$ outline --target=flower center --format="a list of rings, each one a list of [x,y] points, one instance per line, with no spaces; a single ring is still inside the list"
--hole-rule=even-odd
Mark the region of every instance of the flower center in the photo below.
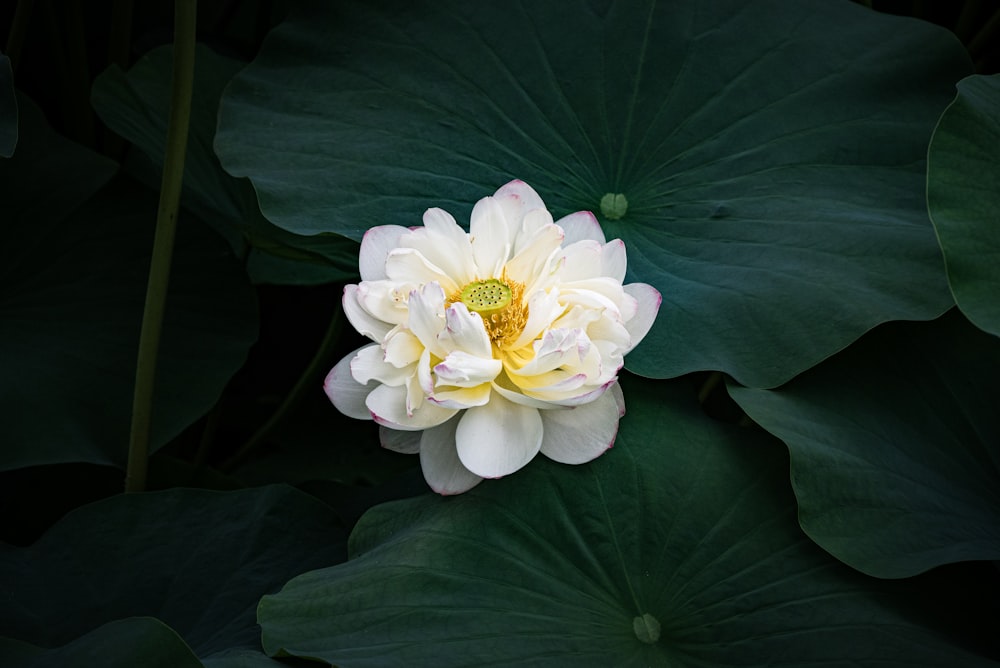
[[[523,301],[524,284],[509,280],[505,276],[500,279],[494,278],[471,282],[463,287],[459,293],[450,299],[449,304],[460,300],[471,311],[478,313],[482,319],[488,335],[493,343],[499,347],[512,342],[520,335],[527,321],[528,310]]]
[[[488,279],[483,281],[475,281],[466,285],[461,291],[459,298],[471,311],[478,312],[485,319],[491,315],[502,311],[510,305],[512,296],[510,287],[505,283],[497,279]]]

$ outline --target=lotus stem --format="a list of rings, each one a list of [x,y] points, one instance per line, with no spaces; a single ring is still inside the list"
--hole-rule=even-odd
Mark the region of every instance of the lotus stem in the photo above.
[[[145,488],[148,462],[156,366],[165,307],[183,176],[193,84],[196,31],[196,0],[175,0],[175,31],[173,57],[172,87],[165,156],[154,240],[139,345],[125,486],[125,492],[138,492]]]

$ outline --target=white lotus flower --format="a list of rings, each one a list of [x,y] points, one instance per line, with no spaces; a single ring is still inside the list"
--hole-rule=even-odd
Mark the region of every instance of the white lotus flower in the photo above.
[[[423,215],[424,227],[379,226],[367,231],[360,248],[360,284],[346,286],[342,305],[353,327],[374,341],[342,359],[326,377],[325,391],[343,414],[380,423],[383,446],[398,451],[418,454],[429,487],[442,494],[460,494],[486,478],[500,477],[518,471],[539,452],[558,462],[574,464],[590,461],[612,446],[625,405],[616,379],[626,353],[635,347],[650,329],[660,304],[660,294],[648,284],[623,285],[627,258],[622,240],[608,242],[591,212],[576,212],[555,223],[537,193],[524,182],[512,181],[475,205],[467,234],[447,212],[433,207]]]

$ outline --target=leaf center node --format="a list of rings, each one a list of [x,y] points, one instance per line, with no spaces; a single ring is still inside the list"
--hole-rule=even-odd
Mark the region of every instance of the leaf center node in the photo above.
[[[600,205],[601,212],[606,219],[616,220],[622,218],[626,213],[628,205],[628,201],[624,194],[620,193],[607,193],[601,198]]]

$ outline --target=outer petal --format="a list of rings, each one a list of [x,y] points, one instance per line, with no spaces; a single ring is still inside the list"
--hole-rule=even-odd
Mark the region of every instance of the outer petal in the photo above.
[[[387,278],[385,271],[385,261],[390,250],[399,246],[400,237],[408,232],[407,228],[394,225],[387,225],[370,228],[363,237],[359,253],[359,267],[361,279],[365,281],[382,280]]]
[[[638,306],[635,316],[625,322],[625,326],[629,332],[631,339],[630,345],[626,352],[635,348],[647,334],[654,322],[662,300],[660,293],[650,285],[642,283],[633,283],[624,286],[624,292],[637,300]]]
[[[608,391],[592,402],[569,409],[540,411],[545,432],[541,448],[542,454],[558,462],[569,464],[581,464],[594,459],[612,446],[616,437],[620,415],[618,405],[614,393]]]
[[[389,450],[403,454],[416,454],[419,452],[421,436],[423,432],[403,431],[392,429],[380,424],[379,429],[380,442],[383,447]]]
[[[563,228],[565,235],[564,246],[583,240],[593,240],[603,244],[607,241],[600,225],[593,213],[589,211],[579,211],[568,215],[556,221],[556,224]]]
[[[379,385],[368,395],[365,402],[374,420],[381,425],[394,429],[410,431],[416,431],[439,425],[454,415],[457,411],[453,409],[443,408],[429,402],[423,402],[418,410],[408,414],[407,409],[407,390],[405,386],[393,387],[385,385]]]
[[[393,325],[377,318],[364,309],[359,302],[359,285],[351,284],[345,286],[342,301],[344,311],[351,325],[360,333],[376,341],[381,341],[391,329]]]
[[[473,209],[470,220],[470,236],[474,258],[478,271],[477,279],[499,277],[503,267],[511,253],[513,235],[503,210],[493,198],[487,197],[478,201]]]
[[[358,351],[354,352],[341,359],[328,374],[324,381],[324,391],[335,407],[342,413],[352,418],[368,420],[372,417],[365,403],[368,394],[378,385],[376,383],[361,384],[352,377],[350,366]]]
[[[420,436],[420,459],[422,471],[429,486],[436,492],[443,495],[452,495],[464,492],[481,482],[483,478],[466,469],[457,455],[455,438],[456,428],[460,418],[455,418],[435,427],[425,430]]]
[[[457,451],[463,465],[477,475],[489,478],[497,478],[517,471],[530,461],[539,451],[543,435],[542,420],[538,410],[513,403],[495,395],[487,405],[467,409],[458,423],[456,434]]]

